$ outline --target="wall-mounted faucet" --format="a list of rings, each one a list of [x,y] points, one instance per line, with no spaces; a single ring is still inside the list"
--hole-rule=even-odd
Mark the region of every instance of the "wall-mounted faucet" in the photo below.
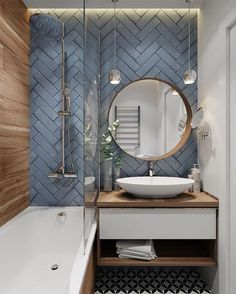
[[[154,167],[154,162],[153,161],[149,161],[148,164],[149,177],[150,175],[151,177],[156,175]]]

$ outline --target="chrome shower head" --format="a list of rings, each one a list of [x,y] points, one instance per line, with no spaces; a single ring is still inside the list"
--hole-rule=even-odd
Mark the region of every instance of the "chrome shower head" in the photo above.
[[[43,13],[36,13],[30,16],[30,25],[33,30],[40,33],[41,35],[58,40],[61,40],[64,34],[64,25],[60,20],[49,14]]]

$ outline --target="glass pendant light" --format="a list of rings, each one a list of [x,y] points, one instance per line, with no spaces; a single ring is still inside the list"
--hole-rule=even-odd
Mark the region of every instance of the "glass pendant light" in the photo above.
[[[117,34],[116,27],[116,3],[119,1],[117,0],[112,0],[112,1],[114,4],[114,40],[113,63],[113,67],[110,71],[108,76],[110,83],[114,85],[118,85],[121,81],[121,75],[120,71],[116,68],[116,34]]]
[[[185,73],[183,79],[185,84],[191,84],[195,83],[197,76],[197,74],[195,70],[191,69],[191,63],[190,65],[191,60],[191,56],[190,52],[191,48],[191,13],[190,8],[191,2],[194,0],[185,0],[186,3],[188,3],[188,38],[188,69]]]

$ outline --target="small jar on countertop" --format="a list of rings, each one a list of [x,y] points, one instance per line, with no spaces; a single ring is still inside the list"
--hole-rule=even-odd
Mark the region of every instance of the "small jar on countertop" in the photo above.
[[[198,164],[194,164],[193,168],[191,170],[192,179],[194,180],[193,188],[193,192],[200,192],[201,190],[201,184],[200,171],[199,166]]]

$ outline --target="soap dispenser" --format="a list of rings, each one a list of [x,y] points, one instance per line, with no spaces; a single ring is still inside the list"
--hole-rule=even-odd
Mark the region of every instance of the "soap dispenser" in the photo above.
[[[192,179],[194,180],[193,188],[193,192],[200,192],[201,190],[201,184],[200,171],[199,166],[198,164],[194,164],[192,169],[191,170]]]

